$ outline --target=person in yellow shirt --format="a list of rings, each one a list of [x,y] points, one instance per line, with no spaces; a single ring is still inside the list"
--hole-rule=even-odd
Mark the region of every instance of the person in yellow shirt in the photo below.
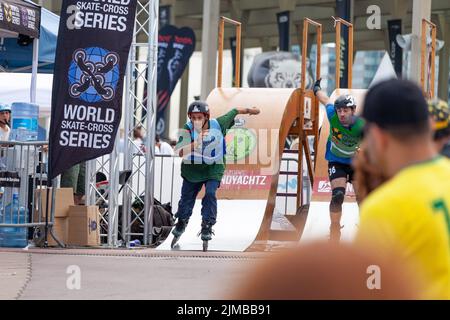
[[[360,209],[360,222],[355,241],[358,245],[369,246],[385,257],[393,255],[401,260],[405,268],[413,271],[411,281],[419,282],[421,286],[421,299],[450,299],[450,160],[439,155],[433,143],[427,104],[420,88],[410,82],[403,80],[390,80],[374,86],[367,94],[362,116],[367,121],[364,136],[365,151],[370,165],[375,166],[385,182],[378,187],[365,198]]]
[[[450,109],[447,102],[439,99],[433,99],[428,101],[429,113],[431,117],[432,121],[432,125],[434,133],[434,137],[433,137],[435,145],[439,152],[446,157],[450,158]]]

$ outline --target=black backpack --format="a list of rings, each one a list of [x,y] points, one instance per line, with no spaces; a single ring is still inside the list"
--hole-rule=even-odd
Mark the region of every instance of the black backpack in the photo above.
[[[172,213],[171,203],[161,204],[158,200],[154,199],[153,224],[153,245],[158,245],[162,243],[169,235],[172,229],[175,224],[175,219]]]

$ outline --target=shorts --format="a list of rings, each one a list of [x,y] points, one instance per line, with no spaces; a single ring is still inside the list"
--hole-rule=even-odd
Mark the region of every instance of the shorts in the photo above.
[[[85,162],[75,165],[67,170],[61,174],[61,182],[60,184],[62,188],[73,188],[73,192],[75,195],[84,196],[85,194],[85,186],[86,182],[85,177],[86,163]]]
[[[329,162],[328,164],[328,168],[329,180],[331,181],[340,178],[346,178],[348,182],[352,183],[353,181],[354,171],[351,165],[344,164],[336,162]]]

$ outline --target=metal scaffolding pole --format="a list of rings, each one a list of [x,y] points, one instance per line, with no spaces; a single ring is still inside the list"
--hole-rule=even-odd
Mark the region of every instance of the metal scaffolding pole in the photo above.
[[[124,170],[133,170],[133,154],[129,151],[132,150],[133,143],[130,137],[130,132],[132,132],[133,128],[134,103],[133,95],[129,94],[131,91],[133,76],[133,65],[131,61],[135,60],[136,52],[136,38],[134,34],[133,43],[131,47],[127,66],[125,86],[126,94],[126,99],[124,113],[124,123],[125,131],[124,148],[127,152],[124,152]],[[131,208],[132,188],[129,182],[127,183],[123,191],[123,202],[122,219],[121,232],[122,238],[126,243],[130,241],[129,228],[131,222],[130,219],[131,215],[128,213]]]
[[[100,233],[101,243],[106,243],[111,246],[114,241],[113,239],[117,239],[117,234],[110,233],[111,228],[109,224],[111,220],[110,210],[111,208],[110,203],[111,195],[117,194],[117,190],[115,191],[108,186],[106,193],[102,186],[97,186],[97,174],[102,173],[108,182],[115,181],[115,175],[119,173],[111,170],[116,170],[118,169],[111,165],[112,155],[108,154],[93,160],[86,162],[86,205],[90,206],[95,205],[99,206]]]
[[[147,69],[148,73],[147,90],[148,94],[147,99],[147,132],[148,134],[146,160],[146,182],[147,186],[145,196],[144,244],[152,243],[153,227],[154,178],[155,156],[155,133],[157,106],[157,76],[158,42],[158,20],[159,2],[158,0],[154,0],[150,8],[149,29],[150,33],[148,41],[149,49]]]
[[[158,12],[159,8],[159,0],[148,1],[140,0],[138,3],[134,36],[128,67],[126,87],[128,97],[125,110],[125,127],[126,141],[125,148],[124,169],[132,171],[130,179],[125,186],[123,196],[122,237],[127,244],[132,237],[142,236],[145,246],[152,242],[152,212],[154,182],[155,132],[157,100],[156,101],[157,79]],[[145,151],[142,150],[142,146],[137,145],[133,138],[133,130],[139,127],[144,128],[146,133]],[[141,94],[139,88],[146,87],[146,94]],[[145,59],[140,56],[146,55]]]
[[[87,205],[95,205],[100,202],[107,203],[106,207],[101,209],[100,223],[103,231],[101,235],[103,238],[107,237],[107,241],[102,241],[110,247],[118,247],[120,237],[126,245],[130,241],[132,236],[143,236],[145,246],[151,242],[153,190],[156,110],[157,53],[158,21],[159,0],[138,0],[133,39],[126,71],[124,102],[124,127],[125,131],[123,157],[123,170],[131,170],[131,175],[123,189],[123,202],[120,229],[119,225],[119,201],[118,192],[119,188],[120,160],[118,136],[112,154],[87,162],[86,181],[87,192],[86,199]],[[134,141],[133,132],[139,125],[146,129],[146,139],[145,150]],[[108,180],[108,186],[106,194],[96,183],[97,172],[102,172]],[[148,88],[146,94],[139,92],[144,87]],[[142,209],[133,208],[133,203],[140,205]],[[145,55],[145,59],[139,57]]]
[[[118,192],[119,188],[119,174],[120,170],[119,165],[119,155],[118,150],[119,134],[117,134],[115,142],[114,148],[110,156],[110,162],[109,160],[110,170],[109,190],[108,209],[108,235],[107,239],[108,243],[108,247],[118,247],[118,225],[119,205],[117,197]]]

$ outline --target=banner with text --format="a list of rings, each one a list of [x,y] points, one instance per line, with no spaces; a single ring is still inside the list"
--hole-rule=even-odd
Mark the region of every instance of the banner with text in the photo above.
[[[398,44],[396,40],[397,36],[402,34],[402,19],[398,19],[394,20],[388,20],[389,42],[389,54],[395,70],[398,77],[401,78],[402,74],[403,62],[403,51],[399,44]]]
[[[349,34],[348,27],[342,24],[341,27],[341,65],[341,70],[337,71],[340,72],[340,88],[348,88],[348,71],[349,67],[348,63],[349,51],[349,47],[348,43],[349,39]],[[336,12],[337,16],[351,23],[351,0],[336,0]]]
[[[39,38],[40,34],[41,8],[33,3],[28,3],[24,1],[10,0],[0,0],[0,29],[3,29],[21,34],[34,38]]]
[[[121,114],[124,76],[133,34],[137,0],[102,1],[98,0],[64,0],[62,5],[54,74],[50,134],[49,145],[50,149],[49,170],[50,179],[55,177],[74,165],[112,152]]]
[[[283,12],[277,13],[277,17],[279,36],[279,50],[289,52],[290,50],[290,13],[289,11],[285,11]]]
[[[166,129],[165,113],[166,109],[169,105],[171,96],[179,79],[180,79],[195,49],[196,40],[194,31],[190,28],[186,27],[180,28],[171,25],[167,25],[159,31],[158,42],[157,86],[158,104],[156,133],[162,135]]]

